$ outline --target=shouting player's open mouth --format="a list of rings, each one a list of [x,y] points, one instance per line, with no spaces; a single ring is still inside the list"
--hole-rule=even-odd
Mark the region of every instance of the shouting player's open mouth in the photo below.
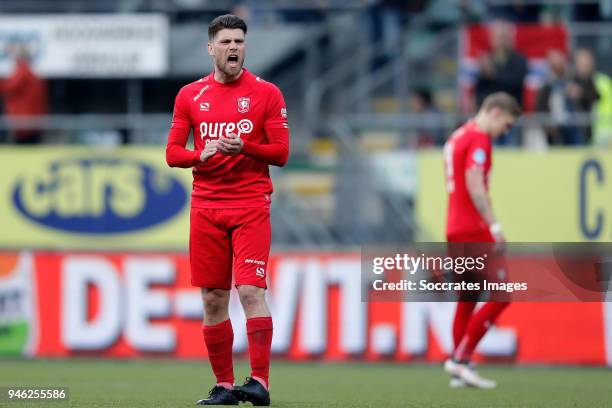
[[[239,66],[239,59],[238,55],[234,54],[228,56],[227,61],[228,65],[232,68],[235,68]]]

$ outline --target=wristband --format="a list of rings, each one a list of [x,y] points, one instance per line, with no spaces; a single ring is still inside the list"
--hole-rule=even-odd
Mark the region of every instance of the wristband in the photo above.
[[[489,226],[489,230],[492,235],[497,235],[501,233],[502,232],[502,228],[500,223],[499,222],[495,222]]]

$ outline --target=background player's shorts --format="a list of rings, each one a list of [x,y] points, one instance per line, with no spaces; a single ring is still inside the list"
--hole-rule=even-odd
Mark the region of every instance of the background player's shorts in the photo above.
[[[467,257],[472,258],[485,257],[484,266],[486,267],[482,270],[476,270],[455,276],[456,282],[461,281],[477,283],[484,288],[484,281],[501,283],[507,281],[507,266],[503,250],[499,248],[495,245],[495,240],[488,230],[479,232],[460,234],[447,235],[447,241],[448,255],[454,258],[463,258]],[[459,292],[459,301],[465,301],[476,302],[484,300],[481,297],[485,292],[471,291]],[[487,300],[504,301],[508,300],[504,297],[505,292],[496,292],[494,298]]]
[[[192,285],[203,288],[214,288],[230,290],[232,282],[232,270],[235,278],[235,285],[251,285],[266,288],[266,277],[271,240],[271,232],[269,208],[260,207],[252,208],[228,208],[224,209],[198,208],[192,207],[190,222],[190,249],[191,281]]]
[[[458,233],[447,235],[447,242],[464,242],[487,243],[491,243],[496,242],[494,238],[488,230],[483,230],[481,231],[465,233]]]

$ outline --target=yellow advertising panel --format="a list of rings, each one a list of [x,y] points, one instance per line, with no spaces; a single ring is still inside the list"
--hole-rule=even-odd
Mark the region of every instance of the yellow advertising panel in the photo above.
[[[41,147],[5,147],[0,150],[0,161],[2,168],[0,175],[0,248],[12,248],[131,249],[187,249],[191,182],[191,170],[171,169],[165,164],[165,150],[162,146],[149,147],[95,148],[45,146]]]
[[[0,248],[23,248],[127,250],[186,249],[188,244],[189,204],[192,178],[190,169],[170,169],[165,162],[165,152],[162,146],[109,148],[46,147],[5,147],[0,150]],[[569,149],[542,152],[495,150],[491,182],[491,191],[495,211],[509,240],[517,242],[612,241],[612,153],[583,149]],[[420,241],[443,241],[447,201],[441,151],[431,151],[418,154],[417,221]]]
[[[490,180],[494,212],[503,226],[507,239],[514,242],[561,242],[612,241],[612,152],[583,149],[562,149],[539,152],[499,149],[494,151],[493,167]],[[441,150],[421,153],[418,158],[417,224],[420,228],[419,239],[423,241],[441,241],[445,239],[445,230],[447,203]]]

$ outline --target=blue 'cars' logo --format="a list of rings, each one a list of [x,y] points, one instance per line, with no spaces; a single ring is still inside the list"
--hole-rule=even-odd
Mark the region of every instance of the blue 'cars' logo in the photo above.
[[[70,159],[52,162],[45,171],[35,175],[21,178],[15,187],[13,193],[13,200],[16,207],[24,216],[32,221],[45,226],[69,232],[95,234],[121,233],[139,230],[153,226],[171,218],[183,209],[187,201],[187,193],[180,181],[147,164],[135,160],[106,158],[91,158],[86,159]]]

